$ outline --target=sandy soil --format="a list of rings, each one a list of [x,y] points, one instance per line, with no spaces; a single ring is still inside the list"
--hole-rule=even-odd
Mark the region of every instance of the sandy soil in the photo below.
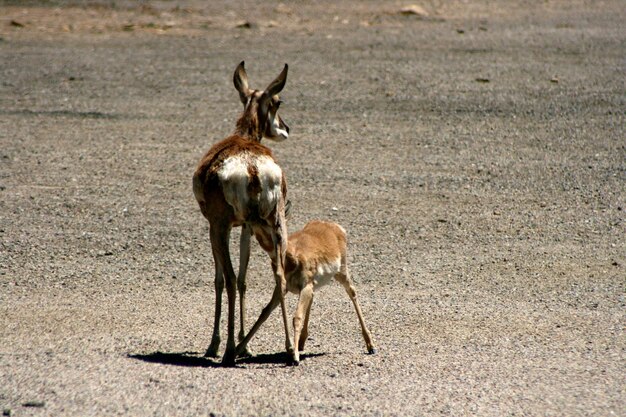
[[[425,16],[399,14],[406,2],[346,1],[264,3],[212,1],[119,2],[0,1],[0,406],[5,416],[350,415],[626,416],[626,343],[625,330],[626,84],[626,9],[621,1],[424,1]],[[256,355],[229,369],[201,355],[209,344],[214,300],[208,225],[197,208],[190,182],[196,163],[209,146],[232,131],[240,106],[231,80],[234,67],[245,58],[252,86],[264,87],[287,62],[291,66],[281,113],[293,129],[289,141],[271,145],[287,175],[293,214],[288,227],[293,231],[315,218],[336,220],[349,231],[351,267],[365,316],[380,351],[367,356],[353,307],[338,284],[316,293],[308,347],[300,367],[285,367],[280,314],[275,313],[250,344]],[[273,280],[266,255],[255,244],[249,278],[249,316],[251,322],[271,296]]]

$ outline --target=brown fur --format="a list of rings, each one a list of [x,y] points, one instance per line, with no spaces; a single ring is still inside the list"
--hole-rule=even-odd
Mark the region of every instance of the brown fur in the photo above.
[[[311,221],[305,225],[303,229],[290,235],[288,240],[285,270],[289,285],[289,277],[299,270],[306,269],[306,273],[314,274],[318,265],[331,263],[337,260],[341,254],[345,254],[347,249],[347,238],[343,229],[334,223],[319,221]],[[299,279],[295,279],[294,284],[298,283]]]
[[[297,364],[299,360],[299,351],[303,350],[308,334],[308,325],[314,290],[325,283],[325,279],[331,274],[337,281],[341,283],[354,305],[359,321],[364,339],[369,353],[375,353],[375,349],[371,335],[365,324],[357,298],[357,294],[350,278],[347,266],[347,239],[346,234],[342,227],[335,223],[319,221],[311,221],[301,230],[289,236],[285,261],[285,275],[289,291],[299,295],[298,305],[293,318],[294,336],[294,360]],[[248,342],[278,304],[280,291],[277,287],[271,301],[263,310],[257,321],[237,348],[238,352],[244,350]]]
[[[256,102],[251,103],[250,110],[243,113],[236,123],[236,134],[260,142],[265,131],[265,120],[261,123],[258,116],[258,106]]]

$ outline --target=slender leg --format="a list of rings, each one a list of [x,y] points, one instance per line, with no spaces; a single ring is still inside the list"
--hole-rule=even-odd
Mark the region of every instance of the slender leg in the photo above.
[[[354,306],[361,326],[363,338],[364,338],[368,351],[368,353],[372,354],[377,353],[373,343],[371,335],[365,324],[363,317],[362,312],[357,299],[357,294],[355,289],[348,274],[347,270],[348,269],[344,267],[342,272],[337,273],[335,277],[344,287]]]
[[[235,313],[237,286],[235,274],[232,265],[229,252],[229,245],[230,227],[224,228],[210,227],[211,244],[216,264],[221,264],[225,280],[225,284],[228,300],[227,346],[222,361],[223,365],[231,366],[235,364],[235,341],[234,337],[235,329]]]
[[[224,278],[222,269],[219,263],[215,260],[215,314],[213,332],[211,342],[205,354],[206,357],[218,357],[220,341],[220,323],[221,317],[222,295],[224,287]]]
[[[311,308],[313,300],[312,296],[307,307],[302,330],[300,336],[298,344],[298,348],[299,352],[304,351],[305,343],[308,338],[309,334],[308,330]]]
[[[287,246],[287,231],[284,213],[284,202],[279,202],[282,207],[278,207],[275,211],[276,218],[268,224],[263,226],[258,225],[254,228],[254,232],[262,247],[266,248],[271,259],[276,284],[272,301],[266,306],[261,315],[249,333],[239,345],[237,348],[237,353],[242,353],[245,349],[248,342],[260,326],[266,319],[274,308],[280,303],[285,333],[285,343],[287,352],[293,356],[294,349],[291,340],[285,302],[285,296],[287,288],[284,269]],[[268,250],[268,242],[272,242],[273,249]]]
[[[275,246],[274,257],[272,261],[276,283],[277,286],[281,289],[280,294],[280,301],[284,327],[285,331],[285,344],[287,353],[292,354],[292,359],[296,360],[293,356],[294,350],[291,339],[285,301],[285,297],[287,290],[286,280],[284,268],[288,236],[283,212],[278,214],[277,224],[272,234],[272,238]]]
[[[294,345],[296,348],[293,355],[295,365],[299,365],[299,352],[298,348],[300,345],[300,337],[307,311],[310,307],[313,297],[313,284],[309,283],[300,293],[297,308],[293,319],[294,335]]]
[[[247,344],[258,330],[271,314],[275,308],[279,305],[280,299],[280,288],[276,286],[272,297],[270,301],[262,311],[259,317],[248,333],[239,344],[236,349],[236,355],[238,356],[246,351]]]
[[[294,349],[291,340],[287,315],[285,299],[286,291],[286,281],[284,275],[279,272],[284,269],[278,266],[274,266],[274,273],[276,282],[276,286],[279,290],[279,299],[285,332],[285,346],[288,353],[293,355]]]
[[[250,248],[252,232],[250,227],[244,224],[241,231],[240,246],[240,259],[237,283],[240,305],[240,328],[238,336],[238,342],[240,343],[243,339],[245,335],[246,309],[246,300],[245,296],[246,292],[246,277],[249,259],[250,257]],[[247,357],[251,355],[250,351],[247,349],[241,354]]]

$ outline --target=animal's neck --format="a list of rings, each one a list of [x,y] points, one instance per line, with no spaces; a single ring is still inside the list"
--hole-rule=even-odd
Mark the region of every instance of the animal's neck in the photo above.
[[[245,111],[241,116],[236,123],[235,134],[252,141],[260,142],[262,138],[262,132],[256,112]]]

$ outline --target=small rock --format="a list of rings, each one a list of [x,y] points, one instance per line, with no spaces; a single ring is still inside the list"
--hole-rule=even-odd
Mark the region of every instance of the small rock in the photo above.
[[[490,81],[490,79],[481,77],[477,78],[474,80],[477,82],[485,83],[489,83]]]
[[[399,13],[403,15],[412,15],[420,17],[426,17],[430,14],[420,6],[416,5],[409,5],[400,9]]]
[[[252,22],[248,21],[242,21],[236,24],[236,28],[245,29],[251,29],[256,27],[256,24]]]
[[[25,26],[24,24],[20,22],[15,20],[11,20],[10,25],[14,27],[24,28]]]
[[[22,404],[23,408],[24,407],[41,408],[45,406],[45,402],[41,401],[29,401]]]

